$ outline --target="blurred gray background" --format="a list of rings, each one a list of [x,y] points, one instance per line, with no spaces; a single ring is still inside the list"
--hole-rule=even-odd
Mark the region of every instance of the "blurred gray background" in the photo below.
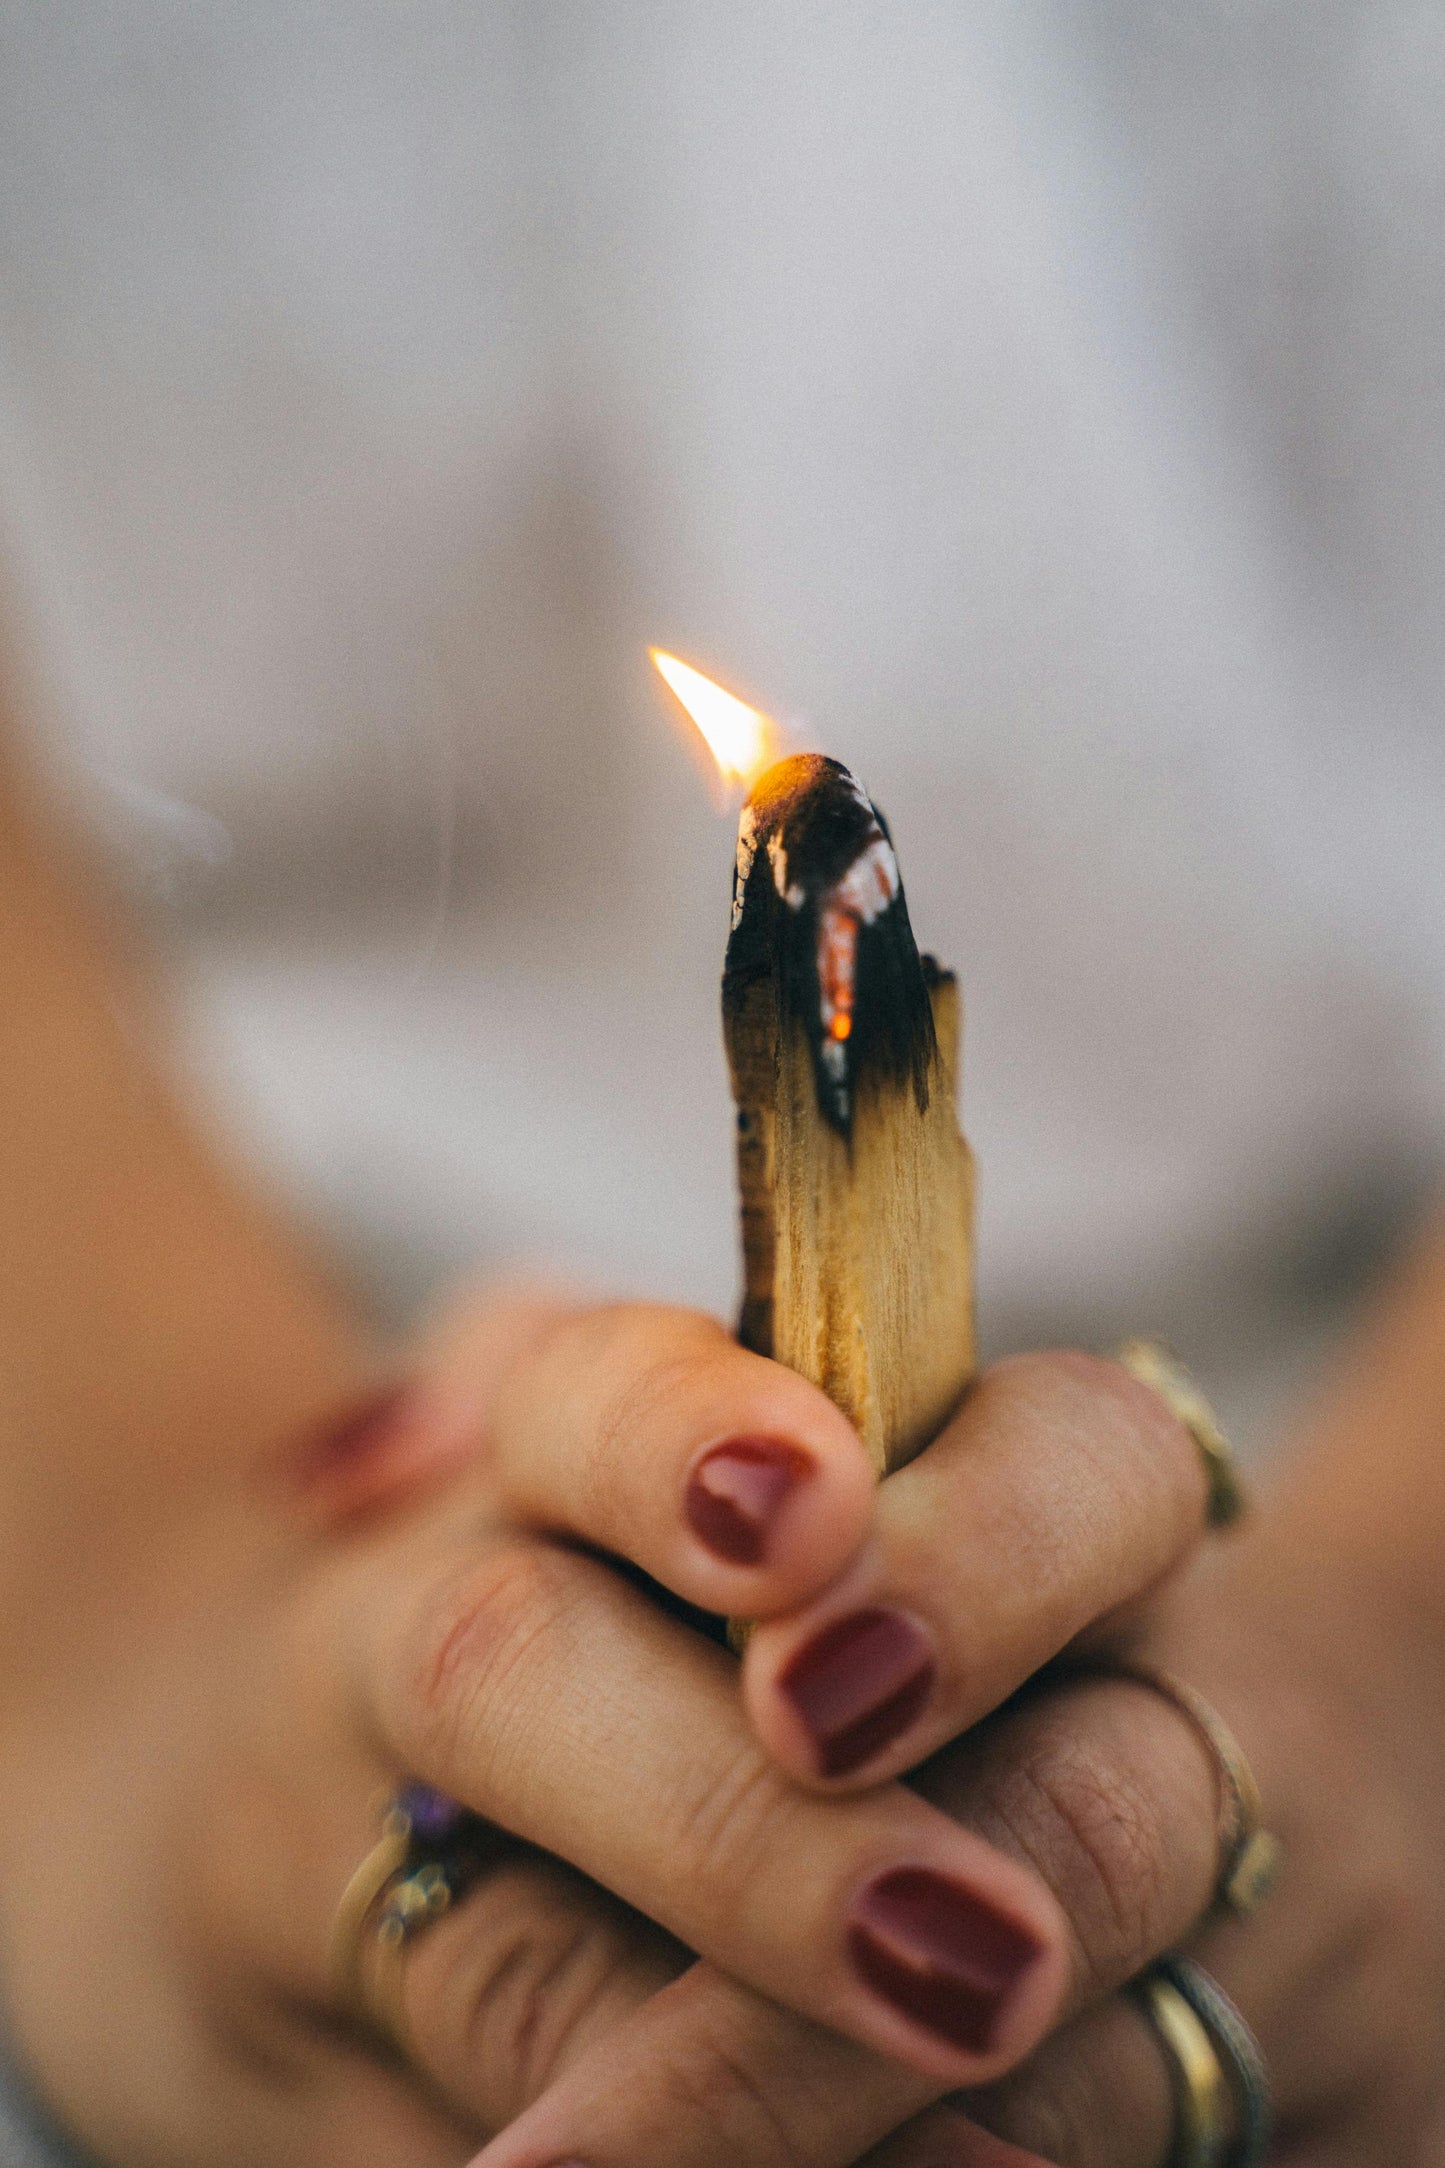
[[[647,642],[677,650],[857,766],[894,825],[919,935],[961,971],[968,1005],[964,1111],[982,1164],[982,1297],[988,1343],[1162,1327],[1251,1434],[1262,1437],[1437,1178],[1445,1134],[1445,11],[1397,0],[1106,0],[790,5],[774,0],[414,0],[15,2],[0,17],[0,527],[42,689],[36,724],[53,771],[109,851],[169,952],[186,1055],[228,1129],[317,1224],[389,1313],[404,1317],[454,1274],[522,1260],[727,1311],[736,1287],[729,1110],[715,1013],[732,841],[649,677]]]

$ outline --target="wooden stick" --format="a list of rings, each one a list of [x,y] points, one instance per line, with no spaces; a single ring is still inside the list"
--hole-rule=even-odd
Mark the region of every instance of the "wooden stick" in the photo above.
[[[745,1279],[740,1339],[817,1383],[857,1426],[881,1476],[919,1451],[945,1422],[973,1374],[973,1167],[955,1115],[960,1015],[956,982],[917,951],[886,825],[845,767],[807,754],[778,764],[759,781],[743,811],[723,996],[724,1027],[737,1110]]]

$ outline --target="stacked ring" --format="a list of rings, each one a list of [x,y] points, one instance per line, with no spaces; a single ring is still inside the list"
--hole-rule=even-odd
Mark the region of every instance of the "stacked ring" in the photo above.
[[[1231,2111],[1223,2067],[1203,2023],[1191,2005],[1157,1967],[1140,1977],[1135,1990],[1138,2002],[1163,2049],[1169,2066],[1175,2113],[1174,2136],[1168,2168],[1223,2168],[1231,2135]]]
[[[1222,1988],[1195,1961],[1171,1951],[1152,1964],[1134,1984],[1138,2001],[1168,2061],[1175,2102],[1175,2130],[1169,2168],[1261,2168],[1270,2144],[1272,2112],[1266,2067],[1250,2028]],[[1202,1694],[1167,1670],[1123,1657],[1097,1667],[1106,1674],[1134,1681],[1162,1695],[1189,1721],[1214,1763],[1218,1782],[1217,1869],[1213,1906],[1248,1918],[1274,1887],[1283,1858],[1279,1840],[1263,1826],[1261,1796],[1250,1765],[1229,1727]],[[1248,1499],[1229,1445],[1208,1402],[1173,1353],[1156,1342],[1136,1338],[1116,1351],[1121,1365],[1156,1392],[1189,1433],[1200,1455],[1206,1477],[1208,1526],[1222,1529],[1241,1518]]]
[[[1242,2015],[1213,1978],[1192,1960],[1171,1954],[1159,1960],[1136,1983],[1136,1996],[1169,2061],[1176,2108],[1175,2140],[1168,2168],[1260,2168],[1268,2152],[1273,2125],[1270,2091],[1262,2053]]]
[[[440,1918],[477,1880],[495,1853],[497,1836],[482,1818],[430,1787],[412,1783],[385,1804],[378,1840],[352,1876],[338,1907],[332,1934],[332,1974],[341,2001],[401,2054],[410,2055],[411,2046],[402,1990],[402,1960],[407,1945],[422,1928]]]

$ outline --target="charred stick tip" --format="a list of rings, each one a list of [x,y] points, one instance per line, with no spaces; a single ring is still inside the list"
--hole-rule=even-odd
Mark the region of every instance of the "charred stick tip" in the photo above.
[[[936,1046],[927,967],[918,953],[887,825],[848,768],[824,756],[807,753],[777,763],[754,786],[740,818],[732,920],[723,984],[724,1017],[734,1016],[759,984],[772,982],[780,1027],[793,1020],[803,1025],[810,1046],[820,1111],[834,1128],[848,1139],[859,1086],[866,1078],[913,1089],[920,1110],[926,1107]]]

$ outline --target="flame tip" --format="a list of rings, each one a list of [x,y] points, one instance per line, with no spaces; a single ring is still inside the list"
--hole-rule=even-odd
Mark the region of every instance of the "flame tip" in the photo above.
[[[772,719],[724,689],[691,666],[658,647],[649,647],[649,657],[705,741],[723,780],[749,788],[776,756],[780,733]]]

